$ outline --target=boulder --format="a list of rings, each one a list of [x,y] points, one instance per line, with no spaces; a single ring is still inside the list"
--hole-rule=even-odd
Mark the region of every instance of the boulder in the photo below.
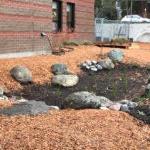
[[[115,65],[113,63],[111,59],[107,58],[107,59],[100,60],[98,64],[104,69],[109,69],[107,70],[114,69]]]
[[[77,92],[70,94],[64,101],[64,105],[63,103],[64,108],[82,109],[89,108],[93,108],[108,107],[113,104],[112,103],[109,99],[105,98],[107,97],[100,96],[96,96],[95,94],[85,91],[80,91],[82,92]]]
[[[76,85],[79,81],[79,77],[76,75],[56,75],[52,77],[52,84],[61,85],[59,86],[67,87],[71,87]]]
[[[26,67],[22,66],[15,66],[15,67],[11,69],[10,73],[12,77],[16,80],[21,83],[31,83],[32,81],[32,74],[30,70]]]
[[[64,64],[55,64],[51,66],[51,70],[53,74],[58,75],[69,74],[67,66]]]
[[[118,49],[113,49],[115,50],[111,50],[108,54],[108,56],[112,61],[117,62],[121,62],[123,60],[124,56],[124,55],[123,51]]]
[[[5,108],[0,109],[0,114],[7,115],[28,115],[26,114],[31,115],[35,115],[43,113],[47,113],[49,109],[50,109],[48,105],[44,104],[46,103],[42,101],[36,101],[32,100],[30,101],[24,102],[12,105],[11,107]]]

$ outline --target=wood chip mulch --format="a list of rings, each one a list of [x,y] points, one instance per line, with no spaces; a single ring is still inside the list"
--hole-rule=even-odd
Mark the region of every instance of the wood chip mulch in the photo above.
[[[39,115],[35,117],[27,116],[21,116],[7,117],[1,116],[0,119],[1,128],[0,129],[0,141],[2,150],[64,150],[132,150],[150,150],[150,127],[147,125],[141,124],[136,120],[132,117],[125,113],[121,112],[110,111],[102,110],[77,110],[79,111],[71,110],[66,110],[64,111],[54,111],[47,114]]]

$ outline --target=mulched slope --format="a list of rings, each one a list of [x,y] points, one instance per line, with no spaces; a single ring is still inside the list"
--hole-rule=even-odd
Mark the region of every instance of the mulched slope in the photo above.
[[[124,149],[149,150],[150,148],[150,127],[147,125],[140,124],[137,120],[125,113],[121,112],[110,111],[100,110],[77,110],[79,111],[71,110],[64,110],[66,111],[53,112],[49,112],[49,114],[41,115],[35,117],[23,116],[6,117],[2,116],[0,118],[0,122],[1,126],[0,131],[0,138],[1,148],[4,150],[32,150],[30,149],[47,150],[79,150],[83,149],[90,150],[126,150]]]

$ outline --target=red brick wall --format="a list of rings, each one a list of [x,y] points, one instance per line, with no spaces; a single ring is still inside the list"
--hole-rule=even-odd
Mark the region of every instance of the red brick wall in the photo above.
[[[52,7],[51,9],[52,0],[0,0],[0,53],[16,52],[29,51],[35,51],[48,50],[50,49],[48,41],[44,38],[41,38],[40,35],[41,32],[45,32],[52,36],[53,36],[54,43],[59,43],[66,40],[71,39],[81,39],[94,40],[94,0],[64,0],[63,5],[63,31],[60,33],[54,33],[56,34],[51,33],[52,25],[52,14],[51,16]],[[76,28],[74,33],[67,33],[66,28],[66,2],[71,2],[76,3]]]

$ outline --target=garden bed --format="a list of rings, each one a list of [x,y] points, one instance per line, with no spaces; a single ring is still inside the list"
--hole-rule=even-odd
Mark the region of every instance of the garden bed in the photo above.
[[[145,87],[147,83],[148,76],[150,72],[145,68],[138,65],[131,64],[118,64],[115,69],[109,70],[103,70],[97,73],[87,72],[82,73],[84,74],[79,75],[80,79],[79,83],[75,86],[69,88],[65,88],[60,86],[52,85],[50,83],[42,84],[43,85],[35,84],[25,85],[23,86],[23,90],[19,91],[14,91],[8,94],[11,95],[15,95],[22,96],[27,99],[32,100],[41,100],[46,102],[47,104],[52,105],[56,105],[60,107],[64,107],[62,105],[63,101],[67,96],[73,92],[82,91],[87,91],[95,93],[97,95],[106,97],[113,101],[117,101],[125,99],[134,100],[140,98],[143,93],[144,95]]]

